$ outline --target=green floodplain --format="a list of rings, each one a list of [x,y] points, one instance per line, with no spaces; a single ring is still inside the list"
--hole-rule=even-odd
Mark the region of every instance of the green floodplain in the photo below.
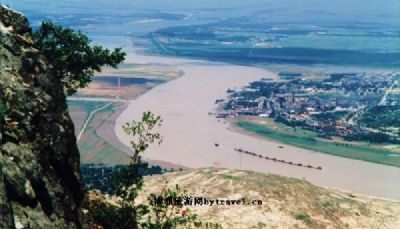
[[[102,163],[110,165],[122,164],[127,161],[128,158],[126,154],[110,144],[104,139],[104,136],[99,136],[98,130],[116,110],[118,105],[114,103],[95,113],[90,120],[81,140],[78,142],[78,146],[80,153],[82,163]],[[72,115],[71,115],[75,122],[75,134],[78,135],[84,122],[88,117],[89,113],[96,109],[100,108],[109,103],[108,102],[80,101],[68,101],[69,110],[72,111]],[[83,115],[74,115],[74,110],[82,110]]]
[[[340,142],[325,141],[317,138],[317,133],[316,133],[298,128],[295,130],[290,127],[285,128],[285,131],[277,131],[269,126],[248,121],[237,121],[236,124],[244,130],[255,133],[263,137],[281,142],[285,144],[291,145],[324,153],[344,157],[392,166],[400,167],[400,155],[388,150],[382,149],[384,148],[373,147],[367,143],[363,144],[355,144]]]

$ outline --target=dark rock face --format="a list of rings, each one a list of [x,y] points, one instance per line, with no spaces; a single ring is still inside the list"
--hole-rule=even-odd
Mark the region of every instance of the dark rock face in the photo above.
[[[76,144],[73,125],[67,110],[66,99],[59,81],[48,69],[48,64],[35,48],[32,40],[31,29],[25,17],[4,7],[0,6],[0,228],[81,228],[80,215],[81,202],[84,196],[80,182],[79,169],[79,154]]]

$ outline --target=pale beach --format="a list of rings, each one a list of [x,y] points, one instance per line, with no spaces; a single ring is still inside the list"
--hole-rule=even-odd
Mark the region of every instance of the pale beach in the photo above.
[[[142,156],[146,159],[165,161],[191,168],[214,167],[233,168],[271,173],[303,179],[311,182],[315,185],[338,188],[352,192],[365,194],[385,198],[400,199],[400,168],[333,156],[313,151],[286,145],[266,139],[241,133],[224,120],[208,114],[218,108],[214,100],[226,98],[226,89],[243,87],[250,82],[264,78],[278,78],[274,73],[259,68],[209,62],[170,58],[145,56],[128,56],[127,61],[144,64],[148,63],[173,66],[185,73],[181,77],[156,87],[131,102],[116,120],[115,133],[119,140],[129,147],[129,137],[124,134],[121,126],[127,122],[138,119],[144,111],[149,111],[161,115],[164,121],[159,131],[164,137],[163,144],[153,146]],[[321,166],[322,170],[311,169],[264,160],[256,157],[238,153],[234,148],[242,148],[260,154],[306,165]]]

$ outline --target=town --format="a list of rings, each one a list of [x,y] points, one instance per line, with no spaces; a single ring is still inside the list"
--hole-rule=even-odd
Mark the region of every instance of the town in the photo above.
[[[393,143],[399,143],[399,135],[400,117],[393,114],[399,114],[400,108],[399,84],[400,72],[373,73],[290,73],[280,72],[281,80],[273,81],[268,78],[263,78],[259,81],[253,82],[241,90],[233,89],[227,89],[228,100],[219,99],[215,101],[223,108],[216,114],[217,118],[223,118],[229,116],[249,116],[268,117],[292,127],[299,127],[319,133],[323,137],[340,136],[347,140],[365,140],[380,143],[386,142]],[[379,124],[374,123],[374,118],[379,120]]]

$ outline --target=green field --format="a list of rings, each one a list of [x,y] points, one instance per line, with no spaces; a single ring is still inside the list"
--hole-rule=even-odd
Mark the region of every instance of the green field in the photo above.
[[[355,159],[393,166],[400,167],[400,157],[388,156],[395,153],[388,150],[370,147],[366,145],[357,145],[323,141],[317,139],[308,131],[296,131],[296,134],[290,134],[276,131],[265,125],[255,123],[247,121],[238,121],[237,125],[247,131],[256,133],[261,136],[281,142],[287,144],[299,147],[317,151],[324,153]]]
[[[70,107],[68,108],[75,106],[85,108],[83,109],[89,113],[93,110],[94,110],[103,106],[110,102],[106,102],[88,101],[70,100],[66,102],[68,103],[66,104]]]
[[[112,105],[98,112],[92,117],[82,138],[78,143],[78,147],[80,152],[81,162],[84,163],[103,163],[109,165],[124,164],[129,161],[129,157],[123,152],[122,152],[112,145],[107,142],[101,137],[97,133],[97,129],[103,125],[107,118],[109,118],[117,109],[115,104]],[[94,110],[103,106],[109,102],[78,101],[68,101],[69,109],[72,110],[78,108],[80,108],[86,111],[86,115],[78,116],[71,116],[75,123],[78,119],[82,120],[86,120],[88,114]],[[81,128],[77,127],[76,130],[76,134],[78,134]]]

